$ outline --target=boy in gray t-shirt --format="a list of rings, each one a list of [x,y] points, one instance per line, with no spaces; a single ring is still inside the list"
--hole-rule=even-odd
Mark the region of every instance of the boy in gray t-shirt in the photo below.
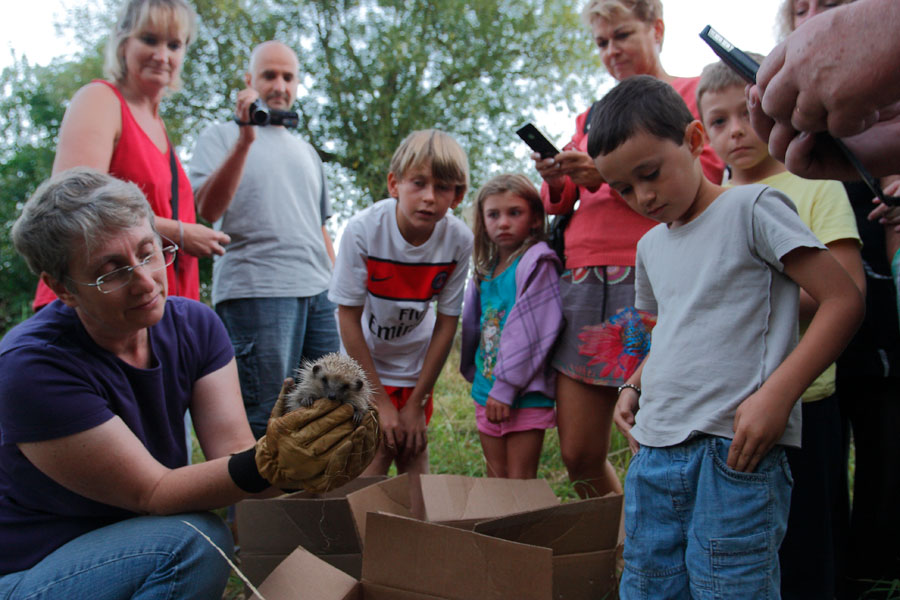
[[[783,445],[799,446],[799,413],[795,403],[814,378],[835,359],[860,323],[863,311],[862,297],[850,277],[800,220],[791,202],[781,193],[762,185],[722,188],[703,177],[699,160],[705,132],[670,85],[651,77],[637,75],[619,84],[598,104],[590,128],[588,150],[603,177],[634,211],[662,222],[639,241],[636,265],[636,307],[659,313],[649,355],[620,391],[613,418],[635,453],[625,483],[625,567],[620,586],[620,597],[696,597],[716,593],[724,597],[779,597],[778,547],[785,532],[791,484]],[[817,300],[820,306],[802,341],[797,344],[798,284]]]

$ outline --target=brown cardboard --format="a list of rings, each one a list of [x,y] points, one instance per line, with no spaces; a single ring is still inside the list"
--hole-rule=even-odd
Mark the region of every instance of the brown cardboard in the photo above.
[[[559,501],[546,481],[538,479],[520,480],[469,477],[454,475],[422,475],[420,478],[426,521],[470,529],[479,521],[521,512],[558,505]],[[409,479],[402,475],[348,494],[347,499],[360,541],[367,539],[366,522],[366,513],[379,512],[407,517],[412,515],[409,494]]]
[[[386,514],[369,514],[366,549],[363,559],[363,577],[360,583],[299,547],[272,572],[258,590],[268,600],[403,600],[469,600],[474,598],[532,600],[550,600],[552,593],[552,553],[549,549],[520,544],[459,529]]]
[[[586,599],[597,600],[617,598],[617,590],[618,580],[616,568],[617,548],[594,552],[557,556],[553,556],[553,600],[581,600]]]
[[[549,548],[553,551],[553,563],[554,599],[561,600],[615,597],[616,581],[616,548],[620,540],[620,520],[623,496],[613,494],[604,497],[585,500],[481,522],[474,526],[474,531],[513,541]]]
[[[538,545],[552,548],[554,555],[574,554],[615,548],[619,540],[619,525],[623,498],[621,494],[616,494],[564,504],[557,506],[480,522],[474,527],[474,531],[522,543]]]
[[[552,552],[547,549],[508,541],[459,529],[386,514],[374,513],[369,515],[363,563],[363,581],[452,600],[469,600],[475,598],[507,598],[547,600],[552,592]]]
[[[620,537],[621,494],[559,505],[555,496],[545,497],[546,481],[524,485],[519,481],[438,475],[422,477],[422,490],[428,517],[447,518],[454,526],[492,511],[513,511],[538,503],[537,508],[479,522],[474,531],[409,518],[409,481],[403,476],[387,480],[347,494],[347,503],[359,530],[365,537],[360,579],[336,575],[333,568],[303,549],[297,549],[275,569],[260,589],[267,600],[458,600],[479,599],[570,600],[616,598],[616,552]],[[301,582],[316,579],[316,587],[303,586]],[[371,510],[378,507],[388,509],[388,514]]]
[[[237,503],[236,519],[242,571],[254,585],[259,585],[274,568],[297,547],[301,546],[358,579],[361,572],[361,550],[345,494],[385,480],[385,477],[368,477],[357,479],[339,488],[323,494],[301,492],[265,500],[251,499]]]

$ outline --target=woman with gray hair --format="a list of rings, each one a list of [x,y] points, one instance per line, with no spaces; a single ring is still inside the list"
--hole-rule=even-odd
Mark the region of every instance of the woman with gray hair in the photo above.
[[[184,0],[127,0],[111,33],[107,48],[104,71],[109,80],[95,80],[80,89],[71,100],[61,126],[52,173],[58,173],[75,166],[88,166],[138,184],[157,217],[157,225],[162,233],[178,243],[183,252],[168,270],[169,288],[172,294],[199,299],[198,258],[223,253],[229,236],[197,223],[192,189],[167,135],[159,110],[161,102],[168,92],[180,87],[180,71],[187,47],[196,35],[196,13]],[[39,285],[33,308],[37,309],[53,300],[54,295],[44,284]]]
[[[204,511],[233,504],[245,498],[274,496],[284,487],[324,491],[359,474],[375,454],[377,418],[371,412],[358,427],[353,424],[353,407],[324,399],[285,415],[277,404],[265,436],[256,442],[243,411],[234,354],[225,329],[213,311],[201,302],[169,295],[165,268],[176,258],[177,246],[157,233],[152,212],[138,187],[91,169],[73,168],[40,185],[12,229],[13,243],[32,269],[59,298],[9,332],[0,345],[0,598],[221,598],[229,567],[201,532],[227,553],[233,548],[229,530],[220,519]],[[189,408],[206,462],[188,466],[183,415]]]

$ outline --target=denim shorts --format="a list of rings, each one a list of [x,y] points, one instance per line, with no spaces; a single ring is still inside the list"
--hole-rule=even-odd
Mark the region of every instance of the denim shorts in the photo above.
[[[702,434],[676,446],[657,448],[644,446],[632,459],[625,482],[625,568],[620,585],[621,599],[691,598],[706,599],[733,598],[779,598],[780,573],[777,552],[786,530],[792,482],[784,448],[777,445],[765,456],[753,473],[737,472],[725,465],[731,440]]]

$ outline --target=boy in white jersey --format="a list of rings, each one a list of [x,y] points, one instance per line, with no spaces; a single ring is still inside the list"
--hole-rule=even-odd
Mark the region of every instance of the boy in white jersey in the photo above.
[[[460,314],[473,238],[468,226],[448,212],[460,203],[468,186],[468,164],[465,152],[451,136],[438,130],[412,132],[395,151],[386,180],[391,198],[375,203],[352,218],[343,234],[328,297],[338,305],[339,324],[343,347],[364,367],[373,385],[384,439],[378,453],[364,475],[386,475],[391,462],[396,462],[399,473],[421,474],[429,472],[426,427],[432,412],[432,389],[448,354]],[[433,300],[437,300],[436,316],[429,308]]]
[[[661,222],[639,241],[636,266],[636,307],[659,313],[649,355],[621,390],[613,418],[635,452],[625,483],[625,567],[620,588],[620,597],[779,597],[778,547],[784,535],[791,483],[783,446],[799,446],[799,399],[804,389],[840,352],[858,325],[864,309],[861,294],[845,271],[801,221],[784,195],[761,184],[724,189],[704,179],[698,159],[704,143],[703,128],[669,85],[651,77],[637,76],[620,83],[597,105],[587,148],[602,176],[635,211]],[[797,344],[798,284],[820,304],[802,342]]]

